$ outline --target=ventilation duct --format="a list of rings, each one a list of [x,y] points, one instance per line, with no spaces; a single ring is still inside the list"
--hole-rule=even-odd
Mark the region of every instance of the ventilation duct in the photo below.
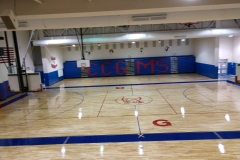
[[[141,16],[134,16],[132,17],[132,21],[144,21],[159,20],[165,20],[167,18],[167,14],[162,14],[160,15],[155,15]]]
[[[13,10],[5,10],[0,16],[5,25],[7,29],[17,29],[18,25],[18,22],[13,12],[11,11]]]
[[[19,28],[29,27],[29,24],[26,22],[19,22],[18,25]],[[4,23],[0,23],[0,28],[6,28],[6,25]]]

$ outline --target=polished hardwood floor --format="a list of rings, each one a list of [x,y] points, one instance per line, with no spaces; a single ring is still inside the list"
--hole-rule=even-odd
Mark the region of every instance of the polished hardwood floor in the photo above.
[[[204,134],[215,134],[218,139],[203,139],[179,140],[145,141],[142,139],[136,142],[125,140],[121,142],[108,142],[106,143],[94,142],[53,144],[31,145],[16,145],[12,144],[4,146],[0,146],[0,159],[24,159],[28,160],[41,159],[158,159],[181,159],[208,160],[233,159],[240,160],[240,138],[231,139],[225,138],[225,132],[218,134],[223,131],[240,131],[240,87],[228,83],[224,81],[218,81],[196,74],[175,74],[173,75],[160,75],[138,76],[93,78],[73,79],[65,80],[55,84],[52,87],[60,86],[62,88],[49,88],[37,93],[29,93],[29,95],[19,100],[0,109],[0,145],[1,140],[19,138],[48,137],[52,138],[64,136],[68,137],[81,136],[91,136],[104,135],[108,136],[115,135],[128,135],[132,134],[141,135],[149,135],[166,133],[166,135],[181,133]],[[185,83],[154,84],[142,85],[145,83],[160,83],[163,82],[187,82]],[[71,88],[63,88],[66,86],[87,86],[89,87]],[[199,82],[207,79],[210,82]],[[7,101],[0,102],[1,105]],[[115,86],[105,86],[110,84]]]

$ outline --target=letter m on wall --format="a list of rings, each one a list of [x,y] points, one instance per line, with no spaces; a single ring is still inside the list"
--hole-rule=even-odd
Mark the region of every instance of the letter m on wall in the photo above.
[[[140,61],[142,60],[137,60],[136,64],[137,74],[153,74],[154,72],[154,60],[147,60],[149,61],[144,60]],[[144,61],[146,62],[143,62]]]

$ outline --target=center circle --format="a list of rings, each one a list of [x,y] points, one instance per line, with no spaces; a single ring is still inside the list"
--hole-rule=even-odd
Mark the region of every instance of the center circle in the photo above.
[[[133,95],[129,95],[131,96],[123,96],[116,99],[116,102],[123,105],[142,105],[150,103],[152,100],[152,98],[147,96]]]

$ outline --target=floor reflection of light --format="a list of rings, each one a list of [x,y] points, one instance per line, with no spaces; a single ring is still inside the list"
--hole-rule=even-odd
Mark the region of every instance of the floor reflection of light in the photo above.
[[[144,147],[141,145],[139,145],[138,149],[139,155],[143,155],[144,153]]]
[[[220,144],[218,146],[219,150],[221,153],[225,153],[224,145]]]
[[[181,107],[181,111],[182,117],[185,117],[185,111],[184,107]]]
[[[228,121],[230,121],[230,117],[227,113],[225,116],[225,119]]]
[[[78,117],[80,120],[82,117],[82,110],[83,109],[79,108],[79,112]]]
[[[66,150],[64,146],[61,148],[62,158],[66,157],[65,156]]]
[[[137,118],[138,114],[138,111],[135,111],[135,115]]]
[[[104,146],[100,146],[100,155],[103,156],[104,154]]]

